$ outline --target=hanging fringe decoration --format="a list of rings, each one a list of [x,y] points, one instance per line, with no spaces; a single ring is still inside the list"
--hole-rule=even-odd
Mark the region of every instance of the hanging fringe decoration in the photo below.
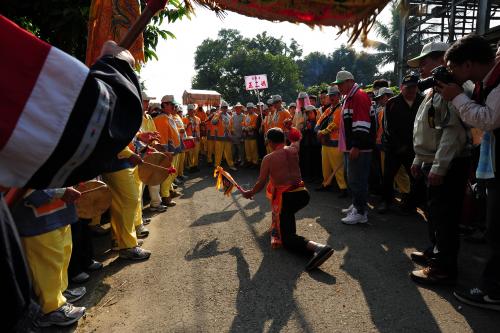
[[[346,32],[350,33],[349,43],[352,44],[359,38],[364,42],[378,15],[390,0],[275,0],[271,1],[267,0],[193,0],[191,1],[216,12],[217,16],[222,17],[225,15],[224,10],[232,11],[244,15],[272,21],[286,21],[294,23],[303,23],[312,27],[317,26],[335,26],[340,28],[339,34]]]
[[[239,190],[242,191],[242,189],[228,172],[227,172],[221,167],[219,166],[218,165],[214,171],[214,178],[216,178],[216,189],[218,190],[222,189],[224,193],[224,195],[229,196],[235,187]]]

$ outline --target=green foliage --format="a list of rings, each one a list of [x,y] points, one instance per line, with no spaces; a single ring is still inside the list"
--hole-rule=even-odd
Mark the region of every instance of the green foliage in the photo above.
[[[236,30],[224,29],[219,32],[217,40],[206,39],[198,46],[195,56],[195,65],[196,75],[193,79],[193,89],[212,89],[221,93],[228,102],[233,103],[239,102],[255,101],[255,92],[245,91],[244,76],[256,74],[267,74],[270,88],[260,92],[263,101],[273,94],[281,94],[285,101],[293,101],[296,97],[296,92],[301,88],[298,65],[293,59],[300,56],[302,51],[294,40],[288,45],[280,39],[269,36],[265,33],[258,35],[251,39],[245,38]]]
[[[89,12],[91,0],[53,0],[49,1],[37,0],[24,1],[14,0],[5,0],[0,3],[0,13],[4,15],[40,38],[83,61],[85,57],[87,42]],[[177,0],[170,0],[170,9],[162,11],[154,17],[150,25],[149,24],[144,33],[145,60],[158,59],[155,52],[159,39],[176,38],[171,32],[160,28],[161,23],[165,20],[172,23],[184,17],[189,17],[187,9],[184,2]],[[141,7],[145,7],[145,1],[141,0]]]

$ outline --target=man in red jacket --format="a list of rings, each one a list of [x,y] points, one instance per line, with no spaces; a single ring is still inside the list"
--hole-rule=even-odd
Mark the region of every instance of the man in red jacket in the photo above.
[[[342,114],[339,130],[339,150],[344,153],[344,165],[347,171],[347,181],[352,197],[352,206],[342,211],[348,215],[341,220],[345,224],[350,224],[367,223],[368,175],[369,177],[372,150],[375,143],[376,131],[374,111],[369,96],[354,82],[354,77],[350,72],[341,70],[337,73],[336,80],[332,85],[337,85],[343,97]]]

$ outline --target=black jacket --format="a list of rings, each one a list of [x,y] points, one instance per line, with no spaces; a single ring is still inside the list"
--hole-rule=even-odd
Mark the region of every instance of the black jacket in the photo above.
[[[415,118],[420,105],[424,98],[419,94],[417,94],[416,98],[411,107],[410,107],[401,94],[398,94],[387,102],[384,115],[382,142],[383,150],[395,153],[406,153],[413,152],[413,131]]]

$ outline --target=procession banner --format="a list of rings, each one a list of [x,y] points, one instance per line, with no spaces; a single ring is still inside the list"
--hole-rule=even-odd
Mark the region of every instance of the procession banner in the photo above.
[[[86,55],[86,63],[89,67],[99,58],[102,46],[108,40],[112,40],[119,42],[126,35],[130,28],[141,14],[141,12],[139,0],[93,0],[91,4],[88,27],[88,35]],[[144,42],[142,33],[129,49],[137,63],[144,62]]]

